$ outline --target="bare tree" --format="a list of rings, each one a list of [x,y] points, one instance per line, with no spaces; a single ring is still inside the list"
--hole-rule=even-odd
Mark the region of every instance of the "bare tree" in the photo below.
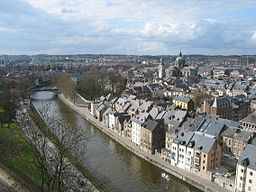
[[[68,76],[70,75],[64,74],[56,74],[54,78],[54,82],[58,89],[62,92],[64,96],[69,98],[73,100],[75,96],[75,92],[77,88],[77,87],[74,81],[72,81],[72,79]]]
[[[90,136],[83,127],[77,126],[71,127],[65,120],[60,117],[50,115],[57,112],[52,111],[50,114],[46,112],[49,108],[48,104],[41,108],[39,113],[40,113],[48,124],[46,125],[51,129],[51,133],[46,126],[43,135],[37,138],[37,162],[39,167],[41,171],[41,176],[42,184],[41,182],[42,191],[44,191],[44,185],[46,185],[48,191],[53,191],[57,189],[59,191],[66,191],[71,188],[72,189],[77,189],[80,187],[87,189],[83,191],[90,191],[93,187],[93,185],[85,185],[83,181],[85,177],[80,173],[74,165],[80,164],[80,163],[76,160],[86,156],[85,155],[86,144]],[[44,135],[50,136],[53,146],[51,143]],[[51,173],[49,176],[49,172]]]

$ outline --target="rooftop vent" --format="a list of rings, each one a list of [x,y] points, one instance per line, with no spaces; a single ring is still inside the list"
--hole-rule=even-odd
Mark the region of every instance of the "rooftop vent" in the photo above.
[[[189,144],[190,149],[191,148],[195,145],[195,141],[191,141]]]
[[[242,166],[248,166],[249,164],[249,159],[247,158],[241,161]]]

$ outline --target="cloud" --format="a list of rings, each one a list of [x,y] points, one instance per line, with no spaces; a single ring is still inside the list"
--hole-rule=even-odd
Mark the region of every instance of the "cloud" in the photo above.
[[[184,1],[186,0],[173,0],[169,1],[163,0],[86,0],[0,0],[0,34],[2,38],[0,40],[0,54],[4,51],[12,53],[17,52],[21,52],[25,54],[40,53],[56,53],[60,54],[75,53],[112,53],[135,54],[177,54],[180,48],[189,53],[195,53],[195,51],[212,54],[217,53],[221,50],[223,54],[235,53],[242,54],[254,54],[256,24],[255,23],[256,16],[255,9],[251,9],[256,6],[255,0],[242,0],[238,1],[228,0],[217,0],[213,1],[209,0],[202,1],[198,0]]]

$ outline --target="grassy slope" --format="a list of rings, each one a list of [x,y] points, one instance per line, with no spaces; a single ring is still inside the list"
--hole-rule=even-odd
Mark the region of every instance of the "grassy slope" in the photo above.
[[[6,124],[4,128],[0,128],[0,162],[9,169],[17,175],[18,182],[20,182],[28,188],[33,191],[38,191],[40,183],[40,169],[35,166],[35,154],[33,149],[29,143],[26,140],[23,135],[23,134],[14,121],[8,129]],[[18,178],[21,178],[25,181],[22,181]]]

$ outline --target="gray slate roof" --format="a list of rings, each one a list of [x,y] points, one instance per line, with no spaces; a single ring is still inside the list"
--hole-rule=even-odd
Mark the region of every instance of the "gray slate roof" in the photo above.
[[[241,157],[239,158],[238,163],[240,165],[246,166],[246,167],[251,169],[256,170],[256,146],[254,145],[248,144],[245,149]]]
[[[190,99],[185,97],[180,96],[178,97],[174,97],[173,100],[177,100],[181,102],[186,102],[186,103],[190,101]]]
[[[157,122],[153,121],[149,119],[147,120],[146,120],[142,126],[146,129],[152,132],[154,131],[154,130],[157,126],[159,122]]]
[[[210,150],[216,141],[216,139],[211,138],[201,135],[195,134],[191,140],[191,142],[193,142],[196,144],[192,147],[195,149],[205,153],[209,153]]]
[[[188,145],[194,135],[194,132],[189,131],[185,131],[184,130],[180,131],[177,137],[173,142],[178,144],[178,143],[182,145]]]
[[[202,132],[203,133],[208,134],[215,137],[219,135],[225,126],[231,126],[235,127],[239,126],[239,123],[234,121],[223,119],[218,117],[217,115],[207,114],[204,119],[200,124],[197,129],[198,132]]]
[[[241,120],[241,122],[245,122],[252,123],[256,124],[256,111],[252,113],[246,117]]]

